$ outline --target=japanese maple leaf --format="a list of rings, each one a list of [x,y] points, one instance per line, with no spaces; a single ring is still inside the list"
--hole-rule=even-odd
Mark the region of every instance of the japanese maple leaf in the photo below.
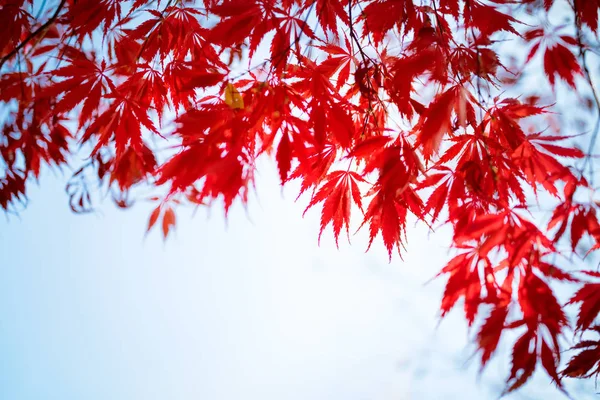
[[[347,171],[334,171],[327,175],[322,186],[314,195],[305,211],[323,201],[323,206],[321,218],[321,226],[319,236],[319,241],[324,230],[329,223],[333,224],[334,237],[337,245],[341,229],[345,226],[348,236],[352,202],[356,204],[362,212],[362,199],[360,191],[358,187],[358,182],[365,182],[363,178],[355,172]]]
[[[459,6],[459,0],[440,0],[440,11],[449,13],[450,14],[455,18],[458,20],[459,16],[460,7]]]
[[[524,63],[528,64],[539,51],[544,47],[543,61],[544,71],[550,83],[554,87],[557,74],[563,80],[570,86],[575,88],[575,77],[578,75],[584,75],[577,58],[570,48],[578,50],[580,44],[578,39],[570,35],[559,32],[562,27],[557,28],[547,31],[541,28],[535,28],[528,31],[523,36],[526,41],[534,44],[530,50]],[[596,16],[598,6],[596,6]]]
[[[598,11],[600,8],[600,0],[574,0],[575,9],[579,20],[588,25],[592,31],[596,33],[598,29]]]
[[[224,201],[225,211],[227,212],[238,195],[245,195],[246,188],[251,179],[239,154],[223,151],[215,144],[200,142],[185,147],[182,151],[171,158],[157,170],[157,184],[171,183],[170,194],[182,193],[191,188],[199,181],[201,187],[198,191],[197,198],[200,203],[204,198],[215,199],[222,195]],[[201,164],[193,161],[202,160]]]
[[[406,224],[406,219],[408,215],[407,208],[402,204],[401,199],[397,199],[392,194],[387,194],[380,190],[370,202],[366,212],[362,226],[369,221],[369,249],[378,232],[381,232],[384,244],[388,252],[388,255],[391,261],[392,252],[394,248],[400,249],[402,237]]]
[[[456,115],[461,125],[465,125],[468,119],[472,119],[472,106],[469,101],[465,90],[459,84],[437,95],[421,118],[418,140],[418,144],[422,146],[424,158],[429,158],[438,151],[441,142],[444,135],[452,131],[452,123],[451,119],[453,111]]]
[[[504,390],[503,395],[514,391],[526,383],[526,382],[534,373],[537,362],[537,356],[536,352],[537,344],[537,338],[534,332],[526,331],[515,343],[512,352],[512,365],[508,382],[508,387]]]
[[[111,25],[121,14],[121,0],[68,0],[68,17],[71,25],[78,30],[78,34],[82,37],[91,33],[102,24],[105,34]],[[138,4],[133,3],[135,8],[139,7],[139,1]]]
[[[147,114],[147,110],[140,106],[135,102],[125,97],[118,97],[114,103],[103,113],[96,118],[86,130],[82,138],[82,143],[88,140],[95,135],[98,137],[98,141],[93,150],[94,155],[102,146],[107,145],[110,141],[114,141],[117,157],[121,157],[126,151],[128,146],[132,146],[137,152],[143,152],[142,133],[142,126],[154,133],[158,133],[152,122]]]
[[[338,17],[344,24],[348,25],[350,21],[349,20],[347,7],[348,3],[347,1],[337,0],[316,0],[316,13],[320,25],[325,32],[329,31],[337,36],[338,30],[337,21]]]
[[[566,367],[561,371],[561,375],[576,378],[587,378],[594,375],[598,376],[600,373],[600,341],[596,340],[582,340],[569,350],[580,350],[578,354],[574,355],[568,363]],[[596,332],[596,334],[600,334],[600,326],[594,326],[589,329]]]
[[[281,137],[277,150],[276,156],[281,182],[283,183],[287,181],[289,172],[291,168],[293,146],[288,131],[284,130]]]
[[[446,274],[450,275],[446,284],[441,305],[442,317],[444,317],[454,306],[461,297],[464,297],[464,307],[467,320],[470,326],[472,324],[477,313],[478,308],[482,301],[482,285],[479,277],[480,261],[485,265],[490,263],[486,259],[481,260],[476,257],[476,252],[470,252],[460,254],[451,260],[442,270],[438,275]]]
[[[325,74],[331,77],[339,70],[336,86],[338,90],[349,80],[351,65],[357,61],[351,53],[351,45],[346,37],[345,42],[346,49],[332,44],[328,44],[323,46],[319,46],[319,48],[329,54],[329,57],[319,65],[319,69],[326,71]]]
[[[429,174],[424,181],[420,183],[418,188],[419,190],[428,188],[434,185],[438,185],[429,196],[424,207],[424,213],[432,213],[432,217],[431,221],[435,222],[447,201],[448,192],[455,181],[452,177],[452,172],[450,169],[439,167],[443,172]],[[452,192],[456,193],[456,189]]]
[[[559,389],[564,390],[557,371],[557,367],[560,361],[560,355],[557,351],[559,347],[558,337],[568,322],[562,308],[547,283],[537,276],[529,269],[524,272],[519,282],[518,301],[523,313],[523,320],[512,322],[511,327],[526,326],[527,331],[514,343],[512,357],[512,366],[507,387],[503,393],[509,393],[519,388],[528,380],[535,370],[536,365],[539,359],[544,368],[557,385]],[[539,332],[543,326],[546,335],[542,336]]]
[[[114,90],[115,86],[108,74],[106,63],[102,61],[99,66],[95,61],[91,60],[82,52],[74,48],[67,48],[65,54],[70,62],[70,64],[49,73],[53,76],[64,77],[65,79],[55,83],[45,88],[43,94],[49,97],[55,97],[64,93],[53,110],[58,113],[69,112],[80,103],[83,101],[83,105],[79,115],[79,127],[83,126],[83,124],[91,119],[94,111],[98,108],[104,91],[108,88]]]
[[[162,222],[162,228],[163,238],[167,238],[172,229],[176,224],[176,216],[174,211],[171,206],[165,206],[162,204],[155,208],[152,212],[150,216],[147,228],[147,233],[151,230],[157,222],[160,215],[162,214],[163,219]]]
[[[499,304],[494,307],[485,321],[482,325],[477,334],[477,342],[478,346],[481,351],[481,368],[484,368],[499,344],[502,334],[505,328],[505,324],[508,314],[509,309],[506,304]]]
[[[290,177],[292,179],[300,178],[302,180],[301,184],[300,195],[310,188],[313,187],[318,186],[322,180],[326,177],[328,171],[335,159],[336,153],[336,147],[327,143],[322,149],[314,148],[313,147],[307,156],[300,159],[297,167],[292,173]]]
[[[212,28],[208,37],[211,42],[216,43],[224,47],[242,43],[246,38],[251,37],[250,43],[251,51],[254,52],[265,34],[275,28],[271,18],[266,18],[258,2],[249,0],[229,0],[211,8],[211,11],[223,19]],[[252,34],[255,29],[258,34]],[[271,16],[273,12],[268,12]]]
[[[526,270],[519,283],[518,300],[523,313],[523,320],[528,324],[531,329],[536,328],[541,324],[543,324],[551,336],[556,340],[562,329],[567,323],[566,316],[554,293],[545,280],[539,277],[530,270]]]
[[[134,147],[127,148],[121,157],[112,161],[110,178],[111,182],[116,182],[123,191],[142,180],[147,175],[153,173],[157,165],[155,157],[153,153],[146,145],[142,144],[139,150],[135,150]]]
[[[143,106],[149,108],[153,104],[160,116],[167,102],[167,94],[168,90],[162,78],[162,74],[145,64],[144,68],[135,73],[125,82],[119,86],[120,90],[126,91],[132,96],[137,99],[138,103]]]
[[[481,353],[481,369],[484,368],[494,353],[507,326],[506,322],[512,297],[514,278],[514,270],[509,270],[500,287],[496,284],[499,294],[495,300],[492,310],[487,318],[477,333],[477,344]],[[488,276],[486,273],[486,282],[489,282]]]
[[[26,198],[26,185],[25,185],[27,177],[22,173],[12,173],[9,171],[5,176],[0,178],[0,207],[7,210],[10,204],[12,204],[16,201],[24,201]]]
[[[577,317],[576,326],[578,330],[585,330],[590,328],[593,324],[600,311],[600,283],[587,283],[580,288],[570,300],[568,304],[581,303]]]
[[[518,35],[518,33],[511,24],[518,21],[511,16],[498,11],[494,6],[483,4],[476,0],[466,2],[464,14],[465,24],[469,27],[477,28],[484,37],[487,37],[496,32],[501,31],[506,31]]]
[[[369,222],[369,248],[377,235],[380,231],[390,259],[395,246],[400,251],[402,235],[405,231],[407,219],[409,212],[423,219],[423,204],[411,185],[415,180],[417,171],[407,168],[412,166],[407,157],[406,145],[397,144],[386,148],[371,159],[365,168],[365,172],[378,171],[379,177],[369,192],[374,196],[368,207],[361,227]]]
[[[253,55],[259,43],[264,37],[265,31],[274,29],[275,33],[270,48],[272,71],[278,76],[286,67],[288,58],[292,50],[298,51],[298,43],[301,37],[305,37],[314,40],[316,36],[306,22],[294,16],[286,16],[282,18],[272,17],[270,20],[266,19],[263,23],[264,28],[260,29],[261,25],[255,29],[250,43],[250,57]],[[258,40],[252,40],[255,36]],[[293,36],[294,40],[290,40]]]
[[[515,163],[523,172],[525,178],[535,191],[538,184],[543,186],[550,194],[558,196],[558,190],[555,185],[558,180],[572,177],[571,171],[565,166],[559,162],[553,157],[538,150],[528,141],[524,141],[512,154],[512,158]]]
[[[364,8],[361,15],[361,19],[364,19],[363,32],[363,38],[371,34],[376,45],[380,44],[383,40],[386,34],[396,26],[401,24],[404,19],[405,15],[414,16],[414,6],[412,1],[398,0],[378,0],[370,3]]]
[[[165,66],[162,80],[158,77],[154,77],[153,81],[147,83],[155,88],[154,99],[161,97],[163,92],[160,86],[168,87],[172,103],[177,107],[179,106],[186,107],[196,96],[195,89],[215,86],[223,81],[224,75],[215,70],[209,69],[204,65],[200,65],[189,62],[174,60]],[[156,92],[157,85],[161,92]]]
[[[2,28],[2,35],[0,35],[0,57],[4,57],[8,53],[9,53],[20,40],[21,34],[30,30],[30,22],[33,18],[22,5],[23,1],[2,2],[2,11],[0,14],[0,25]]]
[[[178,118],[178,126],[174,134],[182,139],[181,151],[170,158],[156,172],[158,185],[170,184],[170,194],[185,193],[190,190],[196,190],[196,202],[200,204],[205,199],[211,200],[222,196],[226,213],[238,196],[245,200],[248,190],[248,186],[253,180],[252,158],[243,144],[247,130],[242,120],[242,116],[228,105],[222,104],[206,104],[202,108],[190,110]]]
[[[570,86],[574,88],[576,87],[575,80],[575,75],[583,75],[581,68],[575,56],[568,48],[558,42],[552,46],[547,48],[544,54],[544,70],[551,84],[555,85],[555,76],[557,75],[562,79]]]
[[[402,115],[410,119],[416,111],[419,115],[424,111],[424,107],[410,96],[413,91],[413,81],[418,77],[429,72],[431,80],[445,83],[447,76],[445,67],[441,69],[441,65],[445,65],[445,58],[439,48],[428,48],[405,57],[395,58],[391,58],[387,61],[391,64],[389,68],[391,76],[384,80],[384,87],[391,99],[396,105]]]
[[[16,73],[9,73],[3,74],[0,78],[0,101],[7,102],[13,98],[17,97],[22,101],[31,101],[34,93],[35,86],[29,82],[28,82],[23,78],[32,78],[34,75]]]
[[[217,199],[220,195],[223,199],[225,213],[228,212],[235,199],[239,197],[244,203],[247,202],[248,188],[253,183],[253,171],[251,167],[251,162],[241,154],[231,151],[221,156],[220,158],[211,160],[212,162],[206,166],[206,176],[200,192],[200,198]]]

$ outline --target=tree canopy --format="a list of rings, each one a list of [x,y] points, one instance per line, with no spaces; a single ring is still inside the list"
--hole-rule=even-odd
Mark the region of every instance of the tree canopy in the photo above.
[[[440,308],[443,316],[460,303],[469,325],[476,327],[474,339],[483,368],[495,352],[502,337],[514,338],[506,393],[520,388],[540,366],[561,391],[565,377],[586,378],[600,373],[600,326],[595,324],[600,308],[600,273],[585,260],[600,247],[600,228],[594,178],[600,104],[597,89],[599,0],[143,0],[0,0],[0,207],[8,213],[20,213],[27,200],[27,189],[45,166],[73,171],[67,186],[70,207],[76,212],[89,212],[107,192],[120,207],[129,207],[139,188],[151,189],[156,206],[149,217],[148,230],[159,224],[166,239],[176,223],[175,210],[184,205],[230,207],[237,201],[247,203],[259,157],[274,158],[282,185],[296,179],[309,199],[308,208],[321,208],[320,236],[331,226],[335,241],[354,224],[369,231],[369,244],[380,236],[391,258],[411,237],[406,223],[415,220],[432,228],[451,225],[454,256],[439,272],[447,281]],[[571,329],[578,335],[568,361],[562,358]],[[555,290],[558,282],[568,283],[571,299],[560,300]],[[566,308],[574,307],[575,321],[569,321]]]

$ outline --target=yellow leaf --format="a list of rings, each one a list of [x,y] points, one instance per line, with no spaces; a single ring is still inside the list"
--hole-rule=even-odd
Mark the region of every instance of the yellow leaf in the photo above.
[[[228,83],[225,89],[225,103],[234,109],[244,109],[244,104],[242,96],[232,83]]]

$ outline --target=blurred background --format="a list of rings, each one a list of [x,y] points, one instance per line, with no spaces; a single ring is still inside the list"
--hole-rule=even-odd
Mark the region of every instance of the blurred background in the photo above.
[[[367,254],[367,230],[335,245],[330,231],[325,231],[318,246],[320,206],[301,215],[309,200],[305,196],[294,202],[299,189],[293,183],[281,191],[274,165],[263,161],[257,180],[257,194],[251,197],[248,208],[236,203],[226,220],[220,205],[195,210],[179,207],[175,233],[165,243],[158,229],[144,235],[153,204],[140,201],[129,210],[119,210],[108,200],[94,214],[76,215],[70,210],[64,188],[70,173],[44,173],[37,188],[32,186],[27,209],[18,216],[2,215],[0,222],[0,399],[107,399],[310,400],[498,399],[509,371],[510,353],[505,345],[481,375],[470,339],[477,331],[468,329],[459,307],[438,325],[443,279],[424,284],[438,272],[448,258],[449,233],[442,228],[431,236],[423,226],[409,229],[408,246],[401,260],[396,253],[390,264],[382,243],[377,240]],[[550,380],[541,369],[527,386],[507,399],[565,399],[551,384]],[[597,398],[593,382],[568,382],[568,388],[575,399]]]

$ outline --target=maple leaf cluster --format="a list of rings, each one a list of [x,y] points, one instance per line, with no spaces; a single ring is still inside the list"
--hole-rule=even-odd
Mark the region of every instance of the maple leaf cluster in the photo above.
[[[555,105],[559,93],[577,93],[577,106],[592,116],[600,107],[588,61],[598,51],[598,0],[492,0],[202,0],[60,0],[54,1],[0,0],[0,101],[2,111],[0,142],[0,208],[15,213],[26,201],[27,186],[39,177],[42,167],[77,166],[67,186],[71,208],[77,212],[91,211],[96,193],[110,193],[118,206],[127,208],[137,187],[158,188],[148,230],[160,221],[165,238],[176,223],[175,208],[187,204],[207,206],[218,200],[227,212],[236,201],[247,202],[259,156],[275,159],[282,185],[295,179],[310,197],[307,209],[321,207],[320,236],[331,224],[336,242],[356,218],[369,233],[369,248],[379,234],[390,256],[406,244],[408,220],[452,226],[455,255],[439,273],[448,278],[441,305],[442,317],[461,302],[468,324],[477,324],[476,342],[484,367],[507,331],[517,331],[506,392],[522,387],[539,364],[562,391],[564,377],[588,377],[600,372],[600,341],[582,340],[573,347],[578,353],[563,367],[564,333],[573,326],[578,331],[600,332],[595,322],[600,311],[600,274],[582,267],[584,257],[600,247],[600,225],[593,196],[593,152],[598,129],[574,131]],[[580,285],[566,305],[557,298],[554,287],[557,281]],[[542,84],[533,89],[527,80],[533,67],[544,71]],[[570,24],[554,25],[544,19],[556,12],[569,15]],[[569,304],[580,304],[576,322],[571,326],[565,310]],[[509,58],[506,43],[524,54]],[[541,212],[541,205],[553,204],[550,217]]]

